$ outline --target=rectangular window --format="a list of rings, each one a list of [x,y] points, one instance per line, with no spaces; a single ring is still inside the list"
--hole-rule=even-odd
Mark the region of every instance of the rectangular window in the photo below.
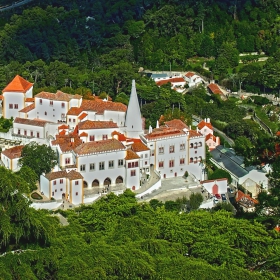
[[[136,176],[136,170],[131,170],[131,176]]]
[[[70,164],[70,158],[65,158],[65,164]]]
[[[37,138],[41,137],[40,136],[40,133],[38,131],[37,133]]]
[[[69,122],[71,122],[71,118],[69,118]]]
[[[61,115],[62,120],[64,117],[65,119],[65,114],[63,112]]]
[[[61,107],[64,108],[65,108],[65,103],[61,103]]]
[[[78,192],[76,192],[76,196],[78,196]]]
[[[57,189],[55,189],[55,192],[57,192]]]
[[[13,104],[9,104],[9,109],[13,109]]]
[[[26,136],[27,135],[27,131],[25,129],[24,131],[24,135]]]
[[[169,163],[169,167],[174,167],[174,160],[170,160]]]
[[[148,154],[145,154],[145,158],[148,158]]]
[[[135,167],[138,167],[138,162],[135,162]]]
[[[47,115],[47,112],[45,110],[45,115]]]
[[[154,156],[154,150],[151,150],[151,156]]]
[[[56,180],[54,180],[53,183],[53,185],[56,185]]]
[[[33,138],[33,134],[34,134],[32,130],[30,133],[30,134]]]
[[[52,196],[54,196],[54,192],[52,192]]]
[[[109,168],[114,168],[114,161],[112,160],[110,161],[109,162]]]
[[[132,166],[131,162],[128,163],[128,168],[131,168]]]
[[[104,162],[100,162],[99,165],[99,170],[104,170],[105,168],[105,163]]]
[[[90,141],[95,141],[95,136],[94,135],[90,135]]]
[[[76,119],[73,119],[73,123],[77,122],[76,121]]]
[[[95,169],[95,164],[94,163],[90,163],[90,171],[96,170]]]
[[[83,165],[80,165],[80,171],[85,171],[85,164],[81,164]]]
[[[159,154],[163,154],[164,152],[164,147],[159,147]]]
[[[42,105],[42,99],[40,99],[39,102],[40,105]]]
[[[123,160],[121,159],[119,160],[118,161],[118,165],[119,167],[123,166]]]
[[[163,168],[164,167],[164,163],[165,162],[161,161],[159,163],[159,168]]]
[[[63,184],[63,179],[60,179],[60,184]],[[61,190],[62,190],[62,189],[61,188]]]
[[[75,185],[79,185],[79,181],[75,181]]]
[[[18,133],[20,136],[21,132],[20,129],[18,129]]]
[[[149,164],[147,163],[149,162],[145,161],[145,165]]]
[[[14,109],[18,109],[18,104],[14,104]]]
[[[53,102],[54,101],[50,100],[50,106],[53,106]]]
[[[174,145],[171,145],[169,148],[169,152],[172,153],[174,153],[175,149],[174,150]]]
[[[180,144],[180,150],[185,150],[185,144]]]
[[[60,187],[60,191],[63,191],[62,187],[61,189]]]
[[[108,139],[108,135],[104,135],[102,136],[103,140],[107,140]]]
[[[180,159],[180,164],[185,164],[185,159],[183,158]]]

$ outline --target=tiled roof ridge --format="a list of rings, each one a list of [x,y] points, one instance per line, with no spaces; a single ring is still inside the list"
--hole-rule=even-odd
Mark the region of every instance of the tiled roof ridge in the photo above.
[[[33,83],[31,83],[20,76],[18,75],[16,75],[13,79],[2,91],[3,92],[22,92],[24,93],[28,90],[33,86]]]

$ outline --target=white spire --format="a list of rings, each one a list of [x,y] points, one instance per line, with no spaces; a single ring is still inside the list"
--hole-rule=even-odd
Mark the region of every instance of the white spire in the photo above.
[[[157,119],[156,128],[159,128],[159,121]]]
[[[139,138],[139,134],[143,134],[142,121],[141,115],[140,108],[137,95],[136,90],[135,80],[132,80],[132,85],[130,98],[126,114],[125,127],[126,125],[126,136],[128,137],[135,138]]]
[[[148,132],[149,134],[152,133],[152,126],[150,124]]]

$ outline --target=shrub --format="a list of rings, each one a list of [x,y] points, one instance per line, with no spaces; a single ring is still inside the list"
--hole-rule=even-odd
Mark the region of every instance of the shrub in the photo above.
[[[185,171],[184,176],[186,178],[187,178],[189,174],[188,175],[188,171]]]
[[[35,192],[31,194],[31,198],[37,200],[42,200],[43,198],[41,195],[36,192]]]

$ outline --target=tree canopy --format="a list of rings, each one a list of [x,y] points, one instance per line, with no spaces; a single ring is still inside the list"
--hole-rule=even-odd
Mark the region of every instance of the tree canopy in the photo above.
[[[31,142],[25,146],[24,147],[22,151],[22,156],[19,161],[19,165],[22,167],[28,167],[33,170],[36,174],[38,179],[42,173],[49,173],[52,169],[57,163],[57,157],[56,153],[49,147],[50,146],[37,144],[36,142]]]

